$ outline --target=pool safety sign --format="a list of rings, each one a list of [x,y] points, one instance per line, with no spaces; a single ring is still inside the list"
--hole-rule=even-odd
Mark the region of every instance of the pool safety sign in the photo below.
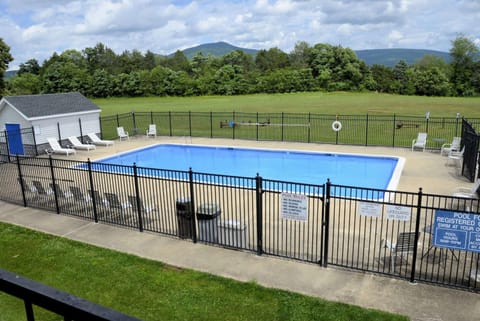
[[[470,214],[470,213],[436,210],[435,215],[434,228],[432,232],[434,246],[475,252],[480,252],[480,215]]]
[[[283,219],[290,220],[307,221],[308,217],[308,199],[305,195],[289,193],[281,193],[281,218]]]
[[[385,205],[386,218],[390,220],[410,221],[411,217],[411,209],[410,207],[391,205]],[[363,216],[376,217],[381,217],[382,213],[383,205],[378,203],[362,202],[358,202],[357,210],[359,214]]]

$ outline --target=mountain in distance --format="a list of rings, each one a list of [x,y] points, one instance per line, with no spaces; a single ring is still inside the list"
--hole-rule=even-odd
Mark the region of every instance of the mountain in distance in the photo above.
[[[404,60],[408,65],[412,65],[426,54],[438,56],[446,61],[447,63],[451,61],[450,53],[441,51],[418,49],[371,49],[369,50],[354,50],[358,58],[364,61],[367,65],[371,66],[375,64],[391,67],[395,66],[400,60]],[[221,57],[235,50],[240,50],[248,54],[255,56],[259,50],[238,47],[225,42],[212,43],[204,44],[186,49],[181,52],[190,60],[198,53],[201,52],[205,56],[211,55],[217,57]],[[174,56],[173,52],[169,57]]]
[[[215,57],[221,57],[233,51],[240,50],[247,54],[255,56],[258,50],[238,47],[225,42],[218,42],[212,43],[204,44],[186,49],[181,51],[190,61],[197,53],[201,52],[205,56],[211,55]],[[169,57],[174,55],[172,53]]]
[[[355,52],[360,60],[363,60],[367,65],[371,66],[375,64],[380,65],[384,65],[390,67],[395,66],[400,60],[404,60],[408,65],[413,65],[416,61],[420,59],[425,55],[433,55],[442,58],[445,62],[449,63],[451,61],[451,57],[449,53],[440,51],[421,49],[373,49],[369,50],[356,50]]]

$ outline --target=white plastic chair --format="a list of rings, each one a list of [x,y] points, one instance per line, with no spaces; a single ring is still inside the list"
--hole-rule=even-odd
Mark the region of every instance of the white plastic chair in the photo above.
[[[427,133],[418,133],[418,134],[417,138],[412,141],[412,151],[416,148],[421,148],[423,152],[424,151],[427,143]]]
[[[463,159],[464,152],[465,150],[465,145],[460,152],[457,152],[453,151],[449,153],[446,164],[447,166],[451,161],[454,165],[456,164],[460,164]]]
[[[129,136],[128,132],[125,131],[123,127],[117,127],[117,132],[120,142],[122,139],[126,139],[129,140]]]
[[[453,137],[452,143],[448,144],[450,143],[443,144],[441,148],[441,155],[448,155],[452,152],[456,152],[460,150],[461,138],[462,137]]]
[[[157,133],[156,126],[156,124],[150,124],[149,127],[146,132],[146,136],[149,137],[156,137]]]

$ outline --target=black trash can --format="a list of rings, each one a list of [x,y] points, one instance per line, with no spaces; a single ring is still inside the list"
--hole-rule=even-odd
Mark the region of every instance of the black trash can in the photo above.
[[[193,214],[191,210],[191,203],[189,198],[178,198],[176,201],[176,211],[178,226],[178,236],[183,239],[189,239],[193,238],[192,227]]]
[[[198,233],[198,240],[213,243],[218,243],[218,221],[221,211],[218,205],[214,203],[205,203],[200,205],[197,209]]]

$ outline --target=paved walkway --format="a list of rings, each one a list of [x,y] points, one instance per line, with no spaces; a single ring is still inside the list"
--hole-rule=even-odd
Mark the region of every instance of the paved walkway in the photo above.
[[[14,205],[0,201],[0,221],[14,224],[83,242],[132,254],[166,263],[174,266],[202,271],[243,281],[254,281],[264,286],[289,290],[326,299],[403,314],[415,321],[465,321],[480,320],[480,295],[474,293],[424,284],[411,284],[407,281],[388,278],[365,273],[344,271],[336,268],[323,268],[315,265],[275,258],[188,242],[155,234],[144,233],[86,221],[49,212]]]

